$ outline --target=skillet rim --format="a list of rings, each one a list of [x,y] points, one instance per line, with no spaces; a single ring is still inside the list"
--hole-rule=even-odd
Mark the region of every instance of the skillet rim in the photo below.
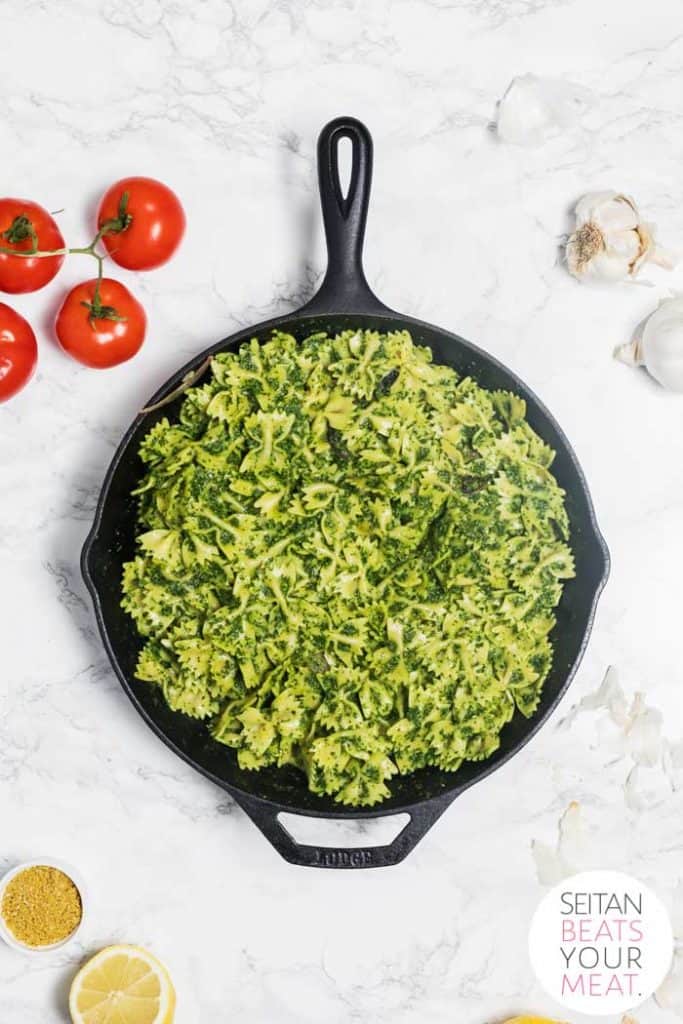
[[[94,519],[81,551],[81,572],[93,602],[98,630],[112,667],[124,691],[148,726],[177,756],[220,788],[231,793],[237,802],[275,811],[327,819],[370,819],[441,806],[442,811],[462,792],[487,777],[519,753],[549,719],[565,695],[578,670],[590,638],[599,599],[608,579],[611,565],[608,547],[598,524],[587,480],[575,452],[564,431],[541,399],[515,372],[485,350],[454,333],[422,320],[384,308],[370,311],[309,312],[305,307],[236,331],[193,356],[157,389],[143,408],[156,404],[181,384],[186,375],[196,369],[211,356],[223,351],[233,350],[252,337],[260,337],[285,326],[291,331],[320,320],[344,317],[386,322],[388,330],[412,329],[436,333],[443,340],[456,345],[489,364],[509,379],[514,388],[532,399],[538,412],[555,432],[576,476],[586,508],[586,525],[590,530],[600,571],[585,599],[586,623],[577,651],[564,680],[548,705],[525,721],[524,733],[507,751],[495,753],[477,765],[469,779],[459,780],[457,771],[451,774],[452,781],[436,794],[407,801],[398,806],[390,800],[373,807],[352,807],[337,804],[332,808],[305,808],[248,791],[218,776],[180,748],[139,700],[127,675],[121,668],[105,623],[99,591],[90,562],[93,555],[115,472],[129,452],[134,436],[147,414],[140,412],[130,424],[110,461],[99,493]]]

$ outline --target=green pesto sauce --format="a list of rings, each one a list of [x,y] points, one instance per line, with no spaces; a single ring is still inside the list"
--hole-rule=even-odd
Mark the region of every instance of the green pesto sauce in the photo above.
[[[349,805],[374,805],[389,796],[388,779],[430,765],[454,772],[464,760],[482,760],[498,749],[500,731],[516,711],[532,716],[551,663],[550,633],[564,582],[574,574],[563,492],[549,470],[554,453],[525,422],[525,401],[508,392],[485,390],[447,366],[433,365],[429,349],[414,345],[408,332],[355,331],[311,336],[299,344],[286,333],[214,357],[210,382],[186,392],[177,424],[161,418],[139,447],[147,471],[139,487],[139,554],[124,567],[123,604],[144,640],[136,677],[160,687],[171,708],[207,722],[215,739],[235,749],[242,768],[294,764],[306,773],[310,790]]]

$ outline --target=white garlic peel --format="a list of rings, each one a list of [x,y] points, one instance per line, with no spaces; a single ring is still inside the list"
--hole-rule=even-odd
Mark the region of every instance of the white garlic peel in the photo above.
[[[683,393],[683,296],[663,299],[659,306],[647,319],[634,341],[617,349],[616,355],[621,361],[634,366],[644,366],[653,378],[668,390]]]
[[[537,146],[571,128],[590,106],[592,94],[584,87],[558,79],[542,77],[529,73],[514,78],[498,104],[496,127],[499,138],[505,142],[528,146]]]
[[[611,191],[589,192],[581,198],[575,208],[575,229],[566,243],[566,258],[569,271],[578,279],[611,282],[632,279],[647,261],[669,269],[674,265],[673,258],[655,243],[655,227],[642,221],[634,200],[628,196]]]

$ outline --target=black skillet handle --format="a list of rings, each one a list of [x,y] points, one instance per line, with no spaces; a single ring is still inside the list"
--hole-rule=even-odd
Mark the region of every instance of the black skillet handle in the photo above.
[[[306,315],[349,313],[386,315],[393,313],[374,294],[368,285],[363,268],[362,255],[372,176],[373,148],[372,139],[366,126],[353,117],[340,117],[328,123],[322,130],[318,142],[318,171],[320,195],[328,254],[328,267],[320,289],[308,303],[297,312]],[[345,198],[342,191],[339,173],[338,150],[340,139],[350,139],[352,146],[352,164],[349,188]]]
[[[265,802],[241,794],[233,794],[237,802],[275,849],[287,861],[298,866],[340,869],[387,867],[397,864],[409,854],[451,803],[458,794],[451,791],[417,806],[406,812],[411,818],[391,843],[381,846],[355,847],[336,847],[299,844],[285,827],[279,819],[280,809]]]

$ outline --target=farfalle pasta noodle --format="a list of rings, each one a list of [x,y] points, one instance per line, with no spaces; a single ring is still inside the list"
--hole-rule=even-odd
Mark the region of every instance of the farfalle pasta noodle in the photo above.
[[[206,721],[215,739],[235,749],[243,769],[294,764],[306,774],[310,790],[349,805],[374,805],[389,796],[388,779],[430,765],[454,772],[465,760],[483,760],[497,749],[501,730],[515,713],[532,716],[552,660],[550,633],[564,581],[574,574],[564,493],[550,471],[554,453],[527,424],[524,401],[509,392],[485,390],[447,366],[433,364],[429,349],[415,345],[407,332],[346,331],[334,337],[316,333],[300,343],[283,332],[213,358],[210,382],[187,391],[176,424],[163,418],[148,432],[139,449],[146,471],[139,487],[139,554],[124,567],[123,603],[145,641],[137,667],[137,678],[160,687],[171,709]]]

